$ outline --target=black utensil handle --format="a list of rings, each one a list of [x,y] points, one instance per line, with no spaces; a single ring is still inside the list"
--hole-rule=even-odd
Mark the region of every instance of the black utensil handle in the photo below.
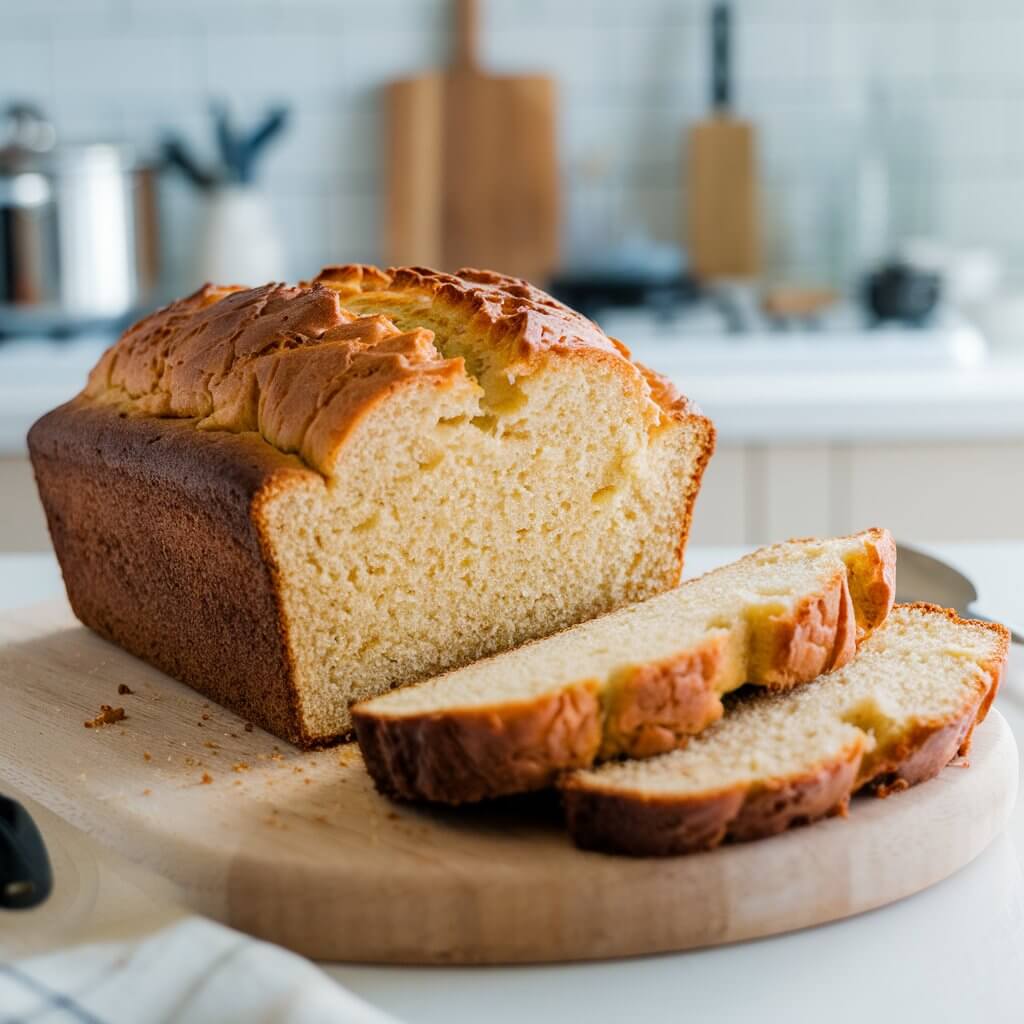
[[[720,2],[715,4],[712,10],[711,31],[712,69],[712,105],[715,111],[724,112],[730,109],[732,101],[731,78],[731,8],[728,3]]]
[[[32,908],[43,902],[50,894],[53,884],[52,869],[42,836],[27,810],[15,800],[0,795],[0,909],[18,910]]]

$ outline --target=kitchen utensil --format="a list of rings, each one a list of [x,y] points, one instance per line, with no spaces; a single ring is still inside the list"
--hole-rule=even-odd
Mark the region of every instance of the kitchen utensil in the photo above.
[[[58,144],[52,127],[31,105],[15,104],[6,109],[6,141],[0,147],[0,333],[36,333],[118,325],[147,304],[158,278],[158,236],[154,167],[142,160],[130,146],[108,142]]]
[[[712,83],[711,87],[712,117],[691,126],[686,155],[685,191],[687,214],[686,235],[692,270],[701,279],[754,277],[760,271],[760,231],[757,195],[757,160],[755,132],[752,124],[735,116],[732,109],[730,34],[732,8],[726,3],[715,3],[712,12]]]
[[[260,152],[272,139],[283,131],[287,123],[288,111],[286,107],[280,106],[270,109],[259,124],[247,134],[241,133],[233,124],[226,106],[217,103],[212,108],[218,145],[228,181],[239,184],[247,184],[253,182],[255,161]]]
[[[387,89],[387,186],[385,250],[390,263],[435,266],[452,271],[462,266],[490,267],[543,284],[558,259],[559,198],[556,137],[556,95],[553,80],[541,75],[494,76],[482,71],[477,56],[476,24],[477,8],[473,0],[456,0],[455,60],[446,70],[392,83]]]
[[[271,108],[260,122],[248,132],[243,132],[234,124],[226,107],[216,103],[211,106],[215,138],[219,154],[219,164],[204,166],[180,138],[171,134],[165,138],[163,149],[165,161],[180,170],[204,195],[194,255],[187,268],[191,280],[185,282],[186,287],[199,286],[203,281],[252,282],[283,279],[288,276],[284,250],[267,197],[254,184],[256,158],[286,126],[289,112],[285,107]]]
[[[961,616],[989,621],[1003,621],[976,607],[978,596],[976,588],[969,578],[949,564],[921,550],[900,542],[898,549],[898,569],[896,581],[897,601],[926,601],[955,609]],[[1024,644],[1024,627],[1010,627],[1013,642]]]
[[[199,164],[181,139],[172,136],[165,139],[163,146],[163,154],[166,164],[181,171],[191,183],[200,189],[207,189],[213,187],[217,182],[216,175]]]
[[[868,308],[877,321],[898,321],[914,325],[921,325],[937,306],[941,291],[941,281],[938,274],[913,268],[905,264],[891,263],[870,274],[865,282],[865,300]]]
[[[52,890],[52,871],[44,842],[33,820],[23,806],[13,799],[0,796],[0,910],[31,909],[46,900]]]
[[[286,128],[289,117],[289,109],[283,106],[272,107],[258,124],[247,133],[243,133],[233,122],[227,107],[220,103],[213,103],[211,107],[215,138],[218,148],[219,164],[211,167],[202,166],[182,139],[172,133],[164,137],[163,150],[165,162],[183,172],[194,185],[203,190],[225,185],[250,185],[254,182],[256,158],[269,143]]]
[[[374,791],[355,745],[302,753],[243,721],[78,625],[64,599],[0,617],[0,688],[5,698],[0,724],[0,777],[89,834],[173,880],[183,903],[202,913],[317,959],[428,963],[537,962],[632,955],[727,942],[799,928],[877,907],[927,887],[968,862],[1002,831],[1015,800],[1018,758],[1010,730],[995,711],[976,732],[969,771],[950,767],[937,779],[887,800],[856,800],[848,819],[836,818],[765,841],[728,846],[710,853],[657,861],[581,852],[568,841],[551,793],[455,810],[393,804]],[[84,729],[103,702],[124,706],[124,722],[100,729]],[[122,682],[134,692],[117,697]]]

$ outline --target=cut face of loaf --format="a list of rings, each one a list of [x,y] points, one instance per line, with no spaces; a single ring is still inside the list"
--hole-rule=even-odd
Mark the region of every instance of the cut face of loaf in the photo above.
[[[867,786],[884,795],[935,776],[957,753],[966,754],[974,725],[984,718],[997,690],[1007,656],[1009,635],[1001,625],[959,619],[954,613],[929,605],[898,605],[847,666],[793,692],[739,697],[721,720],[681,750],[644,762],[626,761],[572,773],[561,782],[569,829],[580,846],[637,855],[667,855],[712,848],[726,839],[749,841],[844,810],[851,794]]]
[[[350,704],[542,636],[677,585],[695,495],[715,440],[712,425],[665,381],[630,360],[628,351],[580,315],[523,282],[479,270],[450,275],[414,268],[387,271],[353,266],[328,269],[311,285],[249,289],[207,287],[131,327],[95,368],[83,395],[39,421],[29,436],[32,459],[72,605],[83,623],[280,736],[309,746],[350,732]]]
[[[857,641],[885,620],[894,598],[895,545],[887,531],[875,529],[843,539],[795,541],[767,547],[670,592],[488,660],[354,707],[357,734],[367,766],[381,792],[400,798],[457,803],[546,787],[565,771],[620,754],[646,758],[678,747],[722,715],[721,696],[749,681],[777,689],[805,682],[850,660]]]

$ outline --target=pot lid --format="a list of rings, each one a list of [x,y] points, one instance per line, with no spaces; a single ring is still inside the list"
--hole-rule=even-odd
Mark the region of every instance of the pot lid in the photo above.
[[[117,142],[57,143],[57,135],[53,125],[38,108],[29,103],[20,102],[9,105],[0,116],[0,174],[8,175],[26,173],[70,173],[98,168],[126,171],[139,163],[134,147]]]

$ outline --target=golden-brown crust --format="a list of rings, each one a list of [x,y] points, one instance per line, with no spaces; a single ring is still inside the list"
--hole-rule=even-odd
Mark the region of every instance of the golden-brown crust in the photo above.
[[[199,429],[257,433],[282,452],[296,452],[312,467],[329,476],[341,446],[365,411],[400,386],[418,379],[449,386],[466,381],[462,359],[444,359],[434,345],[431,330],[402,332],[382,315],[357,316],[342,308],[338,293],[323,285],[293,288],[274,284],[248,290],[204,288],[193,295],[173,303],[134,325],[103,357],[91,374],[84,395],[97,402],[151,415],[196,419]]]
[[[523,362],[549,352],[565,353],[582,349],[616,356],[619,360],[630,358],[594,322],[525,281],[485,270],[464,268],[452,274],[421,267],[390,268],[386,271],[361,265],[327,267],[312,281],[337,291],[343,303],[351,303],[359,296],[384,294],[442,307],[445,311],[458,316],[461,322],[473,324],[494,348],[503,349]]]
[[[589,783],[582,785],[571,775],[561,785],[567,825],[575,843],[584,848],[642,856],[668,856],[712,849],[727,840],[742,841],[763,837],[840,812],[845,808],[862,754],[863,740],[849,745],[833,758],[786,779],[768,780],[757,786],[742,783],[700,796],[680,798],[650,796],[645,798],[602,790]]]
[[[720,677],[725,656],[725,636],[719,635],[696,647],[658,661],[626,668],[613,680],[605,704],[605,723],[600,758],[609,758],[621,755],[636,758],[649,757],[684,746],[688,738],[722,717],[723,707],[716,685]]]
[[[601,738],[600,710],[596,681],[580,681],[529,703],[466,710],[461,716],[416,715],[399,718],[361,713],[358,706],[353,708],[353,722],[366,765],[380,792],[396,799],[433,801],[454,804],[514,793],[526,792],[550,786],[561,772],[592,764]],[[453,779],[459,779],[457,790],[452,787]]]
[[[253,289],[208,286],[159,310],[130,328],[94,368],[84,393],[92,400],[133,412],[197,419],[199,428],[257,432],[282,452],[295,452],[317,471],[331,476],[341,447],[364,410],[400,385],[425,377],[434,385],[477,390],[461,357],[446,358],[435,344],[434,326],[456,322],[497,355],[506,373],[530,373],[551,355],[583,357],[612,365],[627,386],[650,399],[649,417],[694,421],[705,433],[704,467],[713,445],[713,428],[666,380],[631,362],[627,348],[607,337],[594,323],[526,282],[487,271],[468,269],[454,275],[417,267],[385,270],[360,265],[325,268],[314,281],[294,287],[272,284]],[[685,499],[688,520],[696,488]],[[402,319],[402,330],[382,310]]]
[[[986,716],[996,696],[1004,674],[1009,652],[1010,632],[1001,624],[960,618],[955,611],[925,602],[916,602],[903,606],[945,616],[956,625],[970,625],[990,631],[997,640],[995,655],[981,665],[981,673],[972,692],[957,713],[940,719],[916,722],[909,733],[888,744],[866,761],[856,787],[868,789],[883,797],[936,776],[955,756],[965,756],[969,751],[974,729]]]
[[[738,784],[724,790],[681,796],[634,793],[603,787],[593,779],[570,775],[560,782],[571,837],[582,847],[640,856],[659,856],[710,849],[725,840],[744,841],[770,836],[790,827],[843,811],[852,794],[863,789],[884,797],[936,776],[955,756],[966,754],[974,727],[983,719],[996,695],[1008,656],[1010,633],[1000,624],[961,619],[954,611],[921,602],[905,606],[943,615],[958,625],[976,626],[989,630],[997,639],[995,654],[982,665],[977,686],[956,713],[931,721],[917,722],[906,734],[886,743],[884,749],[867,752],[863,737],[843,748],[836,757],[785,778]]]
[[[892,534],[887,530],[875,527],[866,532],[872,537],[872,543],[866,546],[867,570],[863,567],[851,577],[851,585],[857,589],[853,596],[857,616],[857,641],[862,640],[885,621],[893,607],[896,593],[895,580],[897,557],[897,547]]]
[[[254,436],[195,431],[193,420],[133,416],[78,398],[41,418],[29,433],[30,454],[71,605],[79,619],[93,630],[248,719],[286,739],[308,746],[312,739],[303,731],[290,654],[273,576],[251,508],[265,489],[323,481],[295,458],[281,454]]]
[[[536,700],[475,708],[456,705],[420,715],[390,716],[369,704],[353,708],[355,718],[365,724],[357,732],[361,742],[374,718],[388,723],[373,736],[377,748],[365,761],[379,789],[384,793],[456,804],[517,791],[518,763],[526,756],[536,767],[534,778],[553,778],[543,767],[550,753],[544,736],[554,690]],[[623,754],[638,759],[684,747],[687,740],[721,716],[721,676],[726,664],[723,634],[653,663],[627,666],[609,685],[599,724],[603,735],[594,757],[607,758]],[[790,613],[775,615],[752,623],[746,678],[751,682],[778,688],[807,682],[849,660],[855,650],[858,614],[848,577],[867,571],[870,581],[891,573],[880,569],[873,558],[840,568],[821,592],[808,595]],[[472,732],[484,729],[490,778],[494,779],[495,790],[486,791],[479,773],[463,774],[454,769],[446,778],[430,776],[430,797],[417,796],[417,787],[406,780],[417,774],[406,762],[411,750],[426,751],[427,745],[418,739],[428,721],[439,736],[449,731],[465,746],[473,746]],[[865,538],[866,548],[886,550],[876,543],[886,531],[872,530]],[[500,729],[496,723],[508,712],[516,716],[516,731]],[[517,741],[506,750],[507,765],[502,771],[502,743],[506,733]],[[523,745],[532,736],[538,738],[535,748],[528,754]],[[397,764],[403,772],[402,781],[388,777]],[[539,720],[534,727],[525,725],[532,712]],[[398,749],[392,756],[384,748],[391,743]],[[854,588],[858,594],[868,592],[859,582]],[[869,609],[865,622],[876,613]],[[454,756],[445,763],[458,764]],[[402,737],[407,730],[414,739]]]
[[[754,667],[753,682],[773,688],[786,688],[798,683],[805,682],[845,664],[855,654],[857,642],[856,615],[849,585],[849,572],[840,569],[822,593],[805,596],[792,612],[772,616],[764,622],[757,623],[753,632],[751,657]]]

